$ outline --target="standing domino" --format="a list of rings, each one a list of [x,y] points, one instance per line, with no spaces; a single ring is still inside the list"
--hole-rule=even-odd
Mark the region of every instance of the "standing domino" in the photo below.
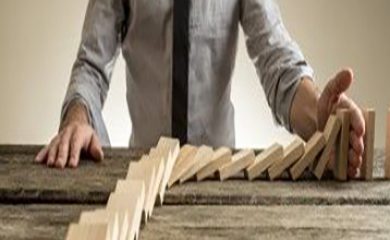
[[[364,139],[364,146],[365,146],[364,150],[362,166],[361,171],[361,177],[366,180],[372,180],[373,176],[374,151],[375,128],[375,111],[372,109],[368,109],[363,111],[363,113],[365,121],[366,129]]]
[[[351,118],[351,114],[350,110],[342,109],[344,110],[338,110],[337,113],[338,118],[341,120],[341,129],[340,136],[338,139],[336,146],[337,146],[336,151],[337,152],[333,172],[334,176],[336,180],[342,181],[346,181],[347,179],[348,158],[349,154],[350,127]]]
[[[390,179],[390,109],[388,110],[387,121],[387,126],[386,143],[386,154],[385,163],[384,167],[385,173],[384,175],[385,179]]]

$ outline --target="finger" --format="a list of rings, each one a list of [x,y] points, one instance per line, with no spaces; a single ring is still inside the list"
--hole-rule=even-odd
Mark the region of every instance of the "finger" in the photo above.
[[[361,137],[357,136],[356,132],[352,130],[350,134],[350,144],[357,155],[362,155],[364,151],[364,142],[363,137]]]
[[[341,71],[330,81],[329,81],[324,90],[324,94],[328,96],[330,98],[328,99],[333,99],[345,92],[346,92],[351,85],[353,80],[353,73],[351,69],[345,69]]]
[[[363,137],[365,133],[365,122],[363,114],[360,108],[353,104],[355,107],[352,111],[351,122],[352,128],[358,137]]]
[[[61,139],[59,143],[57,158],[55,164],[55,166],[59,168],[63,168],[65,167],[68,160],[69,152],[69,144],[72,133],[72,130],[70,129],[66,129],[61,136]]]
[[[327,169],[332,170],[334,169],[335,163],[336,153],[336,149],[334,148],[332,148],[329,158],[329,160],[327,164]]]
[[[355,168],[360,168],[362,162],[361,158],[362,159],[360,155],[357,155],[353,149],[350,149],[349,152],[348,157],[349,155],[349,166]]]
[[[80,157],[80,153],[83,145],[83,137],[80,133],[79,131],[75,131],[71,139],[70,146],[71,147],[70,152],[69,166],[73,168],[76,168],[78,165]]]
[[[88,152],[90,153],[94,160],[98,161],[102,161],[104,157],[104,154],[99,140],[96,134],[92,134],[91,139],[89,146]]]
[[[35,162],[40,163],[44,162],[44,161],[47,157],[49,146],[48,144],[47,146],[46,146],[40,150],[38,154],[36,155]]]
[[[351,178],[355,178],[357,175],[358,171],[357,169],[352,167],[348,167],[348,172],[347,170],[348,174],[348,177]]]
[[[359,137],[363,137],[365,132],[365,122],[362,111],[360,109],[354,102],[347,97],[346,96],[342,96],[342,100],[340,100],[339,104],[339,108],[343,108],[350,109],[351,111],[351,122],[352,130],[355,131],[356,135]]]
[[[52,141],[50,145],[48,154],[47,163],[48,166],[53,166],[55,162],[58,150],[59,141],[59,137],[57,135]]]

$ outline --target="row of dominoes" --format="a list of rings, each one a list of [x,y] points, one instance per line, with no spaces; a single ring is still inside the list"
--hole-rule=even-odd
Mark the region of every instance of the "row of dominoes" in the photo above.
[[[328,120],[323,132],[316,132],[307,143],[297,137],[285,148],[276,143],[266,149],[256,156],[253,150],[242,150],[233,155],[229,148],[222,147],[214,151],[211,147],[205,146],[197,147],[190,145],[184,145],[179,154],[178,159],[168,182],[168,188],[178,182],[182,183],[192,179],[199,181],[217,175],[221,181],[225,180],[234,176],[243,170],[247,179],[252,180],[257,178],[266,173],[271,180],[279,178],[283,172],[287,171],[293,180],[297,180],[303,173],[306,169],[310,169],[317,178],[321,179],[324,173],[332,152],[336,150],[335,163],[333,174],[335,179],[340,180],[347,180],[347,174],[350,140],[350,126],[351,112],[347,110],[339,110],[336,115],[331,115]],[[374,136],[375,132],[375,112],[370,109],[363,111],[367,127],[365,138],[365,149],[361,177],[367,180],[372,179],[373,163]]]
[[[297,137],[285,148],[278,144],[274,144],[257,155],[250,149],[242,150],[234,154],[231,149],[224,147],[219,148],[214,151],[211,147],[205,146],[196,147],[191,145],[186,145],[181,148],[178,140],[162,137],[159,141],[157,147],[150,150],[149,155],[145,155],[137,162],[132,162],[129,166],[126,178],[118,181],[114,192],[110,194],[106,208],[83,212],[78,223],[72,223],[68,229],[67,240],[86,239],[103,240],[112,239],[138,239],[139,232],[142,223],[146,224],[152,214],[155,204],[162,205],[164,200],[165,190],[177,182],[182,183],[194,178],[200,181],[217,174],[221,181],[228,179],[242,171],[250,181],[267,172],[271,181],[281,176],[286,170],[294,180],[298,179],[306,169],[310,168],[317,178],[321,179],[333,149],[337,152],[335,161],[334,172],[335,179],[346,180],[347,175],[351,111],[341,110],[329,117],[323,132],[316,132],[307,143]],[[372,179],[375,124],[375,112],[371,110],[365,110],[364,115],[366,123],[365,147],[361,176],[365,179]],[[388,137],[388,148],[390,151],[390,126],[389,124]],[[388,176],[390,176],[390,159],[387,165]]]
[[[137,162],[130,163],[126,178],[117,182],[115,190],[109,197],[106,208],[82,213],[78,223],[72,223],[68,229],[67,240],[86,240],[90,239],[97,240],[131,240],[138,239],[141,223],[145,225],[152,214],[155,204],[162,205],[166,188],[178,155],[180,150],[179,142],[178,140],[161,137],[156,148],[152,149],[149,154],[144,156]]]

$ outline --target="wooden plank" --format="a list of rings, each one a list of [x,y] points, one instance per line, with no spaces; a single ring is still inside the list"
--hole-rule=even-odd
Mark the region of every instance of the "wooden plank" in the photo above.
[[[97,164],[85,160],[79,168],[62,170],[50,169],[33,163],[34,155],[0,155],[0,202],[14,204],[51,203],[55,202],[69,204],[106,204],[110,193],[114,191],[117,181],[126,177],[127,170],[129,161],[137,161],[123,158],[107,158],[105,163]],[[191,192],[187,193],[182,186],[177,186],[167,193],[168,197],[166,204],[193,202],[196,196],[200,202],[204,201],[228,203],[241,201],[238,196],[242,196],[242,202],[250,203],[252,196],[258,202],[266,202],[272,199],[276,201],[283,201],[275,195],[262,197],[256,193],[260,189],[265,192],[270,189],[286,189],[291,193],[291,188],[300,194],[291,199],[286,195],[288,201],[295,203],[329,202],[358,203],[376,202],[380,204],[386,203],[390,197],[381,193],[390,191],[387,181],[383,183],[383,167],[386,153],[382,150],[375,150],[374,173],[374,182],[368,186],[361,182],[344,183],[340,185],[336,182],[327,182],[333,177],[327,174],[318,185],[311,183],[312,176],[306,173],[303,177],[305,181],[303,185],[283,181],[290,180],[286,173],[281,175],[282,182],[275,182],[276,185],[261,181],[256,181],[253,188],[245,181],[239,181],[245,177],[242,172],[233,177],[232,181],[215,185],[213,181],[202,182],[193,189],[191,183],[187,183],[183,187],[191,187],[192,191],[200,190],[192,197]],[[203,195],[209,192],[208,188],[221,188],[232,193],[217,192],[213,193],[217,195],[207,196]],[[350,191],[364,192],[367,194],[351,195]],[[305,192],[306,188],[313,188],[313,191]],[[252,192],[247,192],[246,188],[251,189]]]
[[[191,167],[187,169],[184,173],[180,178],[179,182],[181,183],[185,182],[189,180],[196,175],[196,173],[206,166],[211,163],[213,154],[213,150],[211,147],[205,146],[201,146],[197,151],[193,159],[193,163]]]
[[[297,136],[295,136],[291,143],[285,148],[283,152],[284,154],[280,161],[276,161],[268,170],[268,173],[271,180],[273,180],[280,177],[284,171],[294,164],[297,161],[301,158],[304,153],[304,141],[300,138]]]
[[[219,147],[214,153],[212,157],[211,162],[202,169],[196,174],[196,177],[197,181],[201,181],[205,179],[214,175],[220,167],[228,163],[232,160],[232,150],[226,147]]]
[[[323,148],[325,145],[325,139],[324,134],[320,132],[316,132],[311,138],[308,142],[305,147],[305,151],[303,155],[294,166],[290,169],[290,173],[293,180],[297,180],[302,174],[307,167],[314,161],[316,157]]]
[[[387,126],[386,139],[385,154],[386,154],[384,166],[384,178],[386,179],[390,179],[390,109],[388,110],[387,119]]]
[[[245,173],[246,177],[250,180],[252,180],[258,177],[266,171],[273,164],[279,161],[283,158],[283,146],[277,143],[272,145],[267,149],[265,150],[256,157],[254,163],[252,163],[249,167],[245,169]]]
[[[170,177],[177,158],[180,151],[180,145],[179,140],[165,137],[161,137],[157,145],[155,153],[156,153],[156,156],[151,156],[154,157],[162,157],[165,161],[164,165],[165,167],[163,177],[161,183],[159,187],[159,192],[157,201],[158,205],[162,205],[163,203],[165,193],[168,183]]]
[[[139,180],[143,182],[145,187],[145,196],[143,206],[143,221],[145,224],[147,220],[151,213],[151,209],[152,207],[150,203],[155,201],[153,194],[155,181],[156,177],[155,162],[149,160],[149,156],[143,156],[139,162],[130,163],[126,179],[129,180]],[[120,192],[128,193],[125,188],[129,188],[134,185],[132,181],[128,181],[123,187],[117,185],[117,190],[123,190]],[[139,187],[136,184],[135,187]],[[121,181],[118,183],[121,184]]]
[[[232,160],[231,162],[224,165],[218,170],[219,180],[223,181],[231,177],[240,172],[252,164],[255,160],[255,154],[253,150],[242,150],[239,152],[233,155]]]
[[[294,206],[167,206],[157,209],[152,221],[142,229],[140,239],[146,240],[163,239],[284,239],[288,236],[295,239],[385,239],[389,236],[390,206],[352,206],[348,205],[330,206],[292,205]],[[0,239],[25,240],[41,239],[48,240],[65,239],[69,223],[77,220],[81,212],[90,209],[96,208],[96,205],[40,205],[0,205]]]
[[[80,215],[83,211],[90,211],[95,209],[98,207],[105,207],[100,205],[54,204],[42,204],[12,205],[0,205],[0,239],[5,240],[9,239],[12,240],[33,240],[37,239],[42,240],[51,240],[66,239],[67,233],[69,229],[69,223],[77,223]]]
[[[336,141],[340,131],[341,126],[341,122],[339,118],[337,116],[331,115],[328,120],[326,125],[324,129],[324,134],[326,142],[326,143],[325,147],[318,160],[315,166],[315,168],[313,172],[317,179],[321,179],[327,165],[329,161],[331,156],[331,152],[335,147]]]
[[[341,121],[341,129],[340,136],[336,144],[337,148],[336,149],[336,157],[333,172],[335,179],[340,180],[338,181],[343,181],[347,180],[347,174],[349,150],[350,128],[351,114],[350,110],[338,110],[337,115]]]
[[[84,155],[77,169],[66,169],[62,170],[54,169],[49,169],[45,166],[34,163],[35,153],[31,150],[39,150],[39,148],[32,149],[28,146],[23,147],[19,146],[11,147],[8,151],[5,145],[2,149],[5,153],[0,155],[0,185],[4,183],[0,188],[0,195],[1,201],[8,201],[12,203],[31,203],[36,202],[43,203],[48,202],[77,203],[106,203],[109,195],[114,190],[116,182],[118,178],[125,178],[129,162],[138,161],[139,157],[138,150],[127,149],[127,151],[120,149],[119,150],[113,149],[105,153],[105,160],[99,163],[96,163],[88,159]],[[8,183],[3,182],[8,180]]]
[[[193,161],[198,149],[194,146],[190,145],[187,144],[182,147],[178,156],[176,165],[175,165],[172,173],[170,178],[168,182],[168,188],[169,188],[183,176],[183,174],[195,164],[195,162]]]
[[[79,224],[83,225],[84,224],[96,224],[107,225],[107,230],[110,234],[109,239],[120,239],[119,233],[119,224],[118,215],[115,213],[110,212],[105,210],[106,209],[96,209],[98,210],[90,211],[86,211],[82,213],[79,220]],[[122,237],[121,240],[122,239],[126,236],[122,236]]]
[[[107,224],[71,224],[67,235],[66,240],[84,240],[88,239],[105,240],[111,240],[110,237],[110,233],[108,229]]]
[[[373,109],[367,109],[363,111],[363,112],[366,128],[364,139],[364,147],[365,145],[362,164],[361,171],[361,177],[366,180],[372,180],[373,178],[373,170],[374,152],[375,130],[375,110]]]
[[[195,206],[188,208],[181,206],[167,206],[167,208],[161,208],[154,222],[146,226],[141,235],[141,239],[258,239],[314,239],[387,239],[390,234],[390,220],[387,214],[383,219],[376,216],[390,213],[388,206],[375,207],[359,206],[354,207],[348,206],[271,206],[267,207],[229,206]]]
[[[107,203],[106,210],[117,214],[119,221],[119,231],[121,236],[127,236],[127,239],[134,239],[138,234],[140,228],[142,217],[143,208],[145,200],[145,187],[142,181],[132,180],[133,184],[131,193],[125,192],[116,192],[111,194]]]

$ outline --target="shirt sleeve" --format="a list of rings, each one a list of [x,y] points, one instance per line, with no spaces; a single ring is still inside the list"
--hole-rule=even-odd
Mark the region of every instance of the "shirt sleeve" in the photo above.
[[[313,71],[306,61],[299,47],[291,38],[282,21],[280,12],[278,7],[274,0],[241,0],[241,22],[246,38],[246,42],[248,53],[255,66],[266,96],[268,103],[272,110],[273,115],[277,123],[283,125],[290,131],[292,131],[290,123],[290,111],[292,102],[301,79],[305,76],[309,77],[313,80]]]
[[[97,133],[101,141],[102,145],[106,146],[110,145],[108,134],[102,116],[102,110],[109,88],[112,73],[115,62],[120,51],[120,44],[125,33],[125,29],[127,18],[125,0],[89,0],[84,24],[82,34],[81,41],[76,60],[73,66],[70,81],[63,104],[61,114],[62,121],[72,101],[78,101],[84,105],[88,111],[90,123]]]

